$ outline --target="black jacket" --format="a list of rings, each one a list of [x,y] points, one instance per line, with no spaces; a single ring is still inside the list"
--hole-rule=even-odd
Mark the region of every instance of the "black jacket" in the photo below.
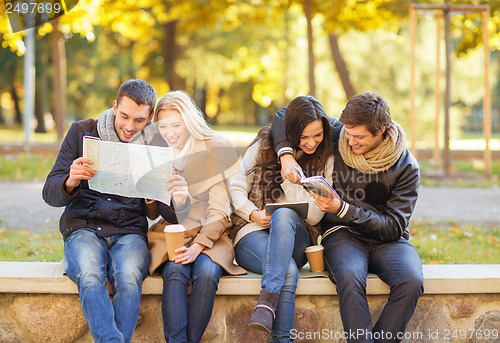
[[[66,207],[61,217],[59,227],[64,239],[70,234],[78,229],[87,228],[95,230],[98,236],[104,237],[116,234],[127,234],[132,233],[146,236],[148,224],[145,214],[145,204],[144,199],[125,197],[97,192],[89,189],[87,181],[83,180],[77,188],[69,195],[63,186],[69,175],[70,167],[73,161],[82,156],[83,140],[84,135],[98,137],[97,128],[97,120],[87,119],[73,124],[69,130],[63,142],[55,163],[46,180],[42,193],[43,198],[47,204],[56,207]]]
[[[397,241],[402,237],[409,239],[409,234],[407,228],[417,200],[420,176],[418,163],[409,150],[405,149],[398,161],[386,171],[375,174],[366,174],[348,166],[343,160],[338,148],[338,142],[341,129],[343,125],[335,118],[330,118],[333,127],[334,155],[333,186],[341,198],[342,203],[338,213],[326,213],[321,223],[322,225],[323,237],[336,230],[348,230],[352,233],[368,241],[383,242]],[[285,109],[281,109],[276,115],[273,121],[272,131],[277,153],[282,147],[290,147],[285,136],[284,121]]]

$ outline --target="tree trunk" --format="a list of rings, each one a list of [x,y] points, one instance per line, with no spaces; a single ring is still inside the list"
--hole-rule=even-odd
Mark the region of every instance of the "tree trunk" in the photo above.
[[[58,27],[58,19],[52,20],[53,30],[51,34],[51,47],[52,53],[54,74],[53,81],[54,91],[53,89],[54,111],[53,115],[56,126],[57,137],[59,141],[62,141],[64,137],[64,123],[66,116],[67,92],[66,60],[64,37]]]
[[[337,72],[341,80],[347,99],[348,100],[356,94],[353,86],[350,80],[348,71],[346,67],[345,62],[343,58],[340,50],[338,44],[337,36],[333,34],[329,34],[329,40],[331,51],[332,56]]]
[[[220,100],[218,103],[216,114],[212,117],[211,118],[207,116],[207,122],[212,126],[217,125],[218,121],[218,118],[221,112],[220,109]],[[224,88],[220,87],[219,87],[215,96],[219,99],[223,98],[225,93]],[[207,91],[206,94],[208,91],[207,89]]]
[[[15,88],[12,84],[10,94],[11,92],[11,96],[14,102],[15,114],[15,123],[21,124],[22,122],[22,114],[20,109],[19,100],[16,89]]]
[[[180,54],[180,50],[177,44],[176,39],[176,33],[177,25],[178,21],[170,21],[164,25],[164,36],[163,38],[164,42],[163,46],[164,48],[165,64],[165,68],[166,78],[168,83],[171,90],[181,89],[185,89],[186,85],[186,81],[177,74],[176,69],[176,61]]]
[[[34,113],[37,124],[35,130],[36,133],[47,133],[46,129],[44,115],[48,110],[49,106],[48,101],[49,101],[48,97],[49,93],[48,75],[46,71],[49,64],[49,51],[47,51],[47,44],[50,37],[46,36],[41,39],[37,40],[37,46],[36,51],[39,51],[38,63],[36,66],[37,74],[36,81],[36,85]]]
[[[36,92],[35,95],[35,112],[34,110],[35,117],[37,121],[37,125],[35,129],[36,134],[37,133],[46,133],[45,123],[44,118],[44,113],[42,100],[40,97],[39,92]]]
[[[206,113],[207,95],[207,87],[206,82],[203,87],[204,88],[197,88],[196,83],[195,83],[193,87],[193,99],[195,103],[201,111],[205,120],[209,119],[208,118]]]
[[[310,0],[304,0],[303,7],[307,22],[307,33],[308,41],[309,73],[309,93],[311,96],[315,96],[315,79],[314,74],[315,64],[313,44],[312,20],[312,14]]]

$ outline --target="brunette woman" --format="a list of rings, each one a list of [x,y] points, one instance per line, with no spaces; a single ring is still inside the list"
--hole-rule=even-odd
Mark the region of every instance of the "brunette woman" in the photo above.
[[[234,224],[232,234],[237,263],[248,270],[263,275],[261,283],[262,289],[249,325],[254,328],[270,332],[272,337],[272,342],[291,342],[290,331],[293,326],[295,307],[295,294],[298,278],[298,271],[307,261],[304,251],[311,243],[310,236],[317,237],[314,226],[322,219],[324,213],[314,204],[314,198],[301,186],[281,178],[281,166],[278,162],[272,141],[270,127],[264,127],[248,148],[241,163],[242,171],[233,177],[231,184],[231,195],[234,212],[231,218]],[[301,96],[294,99],[286,109],[285,120],[287,138],[294,145],[294,154],[306,177],[322,174],[331,185],[333,165],[331,126],[321,105],[316,99],[310,96]],[[309,205],[308,217],[305,221],[293,210],[286,208],[279,208],[270,216],[266,215],[264,208],[266,203],[307,201]]]

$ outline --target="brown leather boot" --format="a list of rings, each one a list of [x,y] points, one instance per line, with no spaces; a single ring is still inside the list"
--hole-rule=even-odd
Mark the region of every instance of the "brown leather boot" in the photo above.
[[[270,333],[273,325],[273,322],[276,316],[275,313],[278,303],[280,294],[276,293],[271,293],[265,290],[261,290],[259,298],[257,304],[254,309],[254,312],[250,321],[249,326],[250,327],[261,331],[265,331]]]

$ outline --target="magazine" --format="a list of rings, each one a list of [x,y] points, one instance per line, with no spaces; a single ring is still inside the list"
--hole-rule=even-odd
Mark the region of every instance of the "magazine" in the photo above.
[[[289,208],[295,211],[302,219],[306,219],[308,214],[308,210],[309,204],[306,202],[296,202],[294,203],[268,203],[265,207],[266,215],[272,215],[273,212],[279,208]]]
[[[326,180],[323,176],[318,176],[306,177],[300,169],[294,168],[294,170],[300,178],[300,182],[308,191],[313,192],[321,196],[333,198],[335,196],[339,197],[337,193],[334,189]]]

